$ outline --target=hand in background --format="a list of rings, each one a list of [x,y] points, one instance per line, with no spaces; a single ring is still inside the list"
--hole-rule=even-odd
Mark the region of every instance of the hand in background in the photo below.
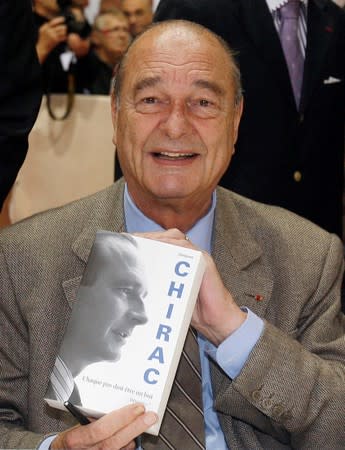
[[[41,64],[43,63],[51,51],[60,43],[66,41],[67,37],[67,28],[65,24],[65,19],[62,17],[57,17],[44,24],[39,28],[39,32],[38,41],[36,45],[36,48],[39,60]]]

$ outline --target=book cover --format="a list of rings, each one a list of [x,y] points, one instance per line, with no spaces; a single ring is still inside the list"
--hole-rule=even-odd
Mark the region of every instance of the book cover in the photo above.
[[[104,231],[98,231],[78,290],[76,302],[71,315],[53,371],[45,400],[53,407],[64,409],[63,402],[69,400],[88,416],[97,417],[131,403],[140,402],[158,414],[159,421],[147,431],[154,435],[158,434],[198,294],[205,267],[205,263],[202,252],[127,234]]]

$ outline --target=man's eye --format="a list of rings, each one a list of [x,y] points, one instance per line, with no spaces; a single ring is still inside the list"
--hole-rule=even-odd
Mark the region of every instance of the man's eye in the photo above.
[[[150,95],[146,96],[139,96],[135,102],[135,107],[137,112],[145,114],[153,114],[161,112],[165,107],[165,103],[164,98],[155,96],[151,96]]]
[[[208,100],[204,99],[201,99],[199,102],[200,106],[207,107],[205,106],[210,106],[211,104]]]
[[[130,288],[118,287],[114,288],[119,292],[119,294],[127,295],[130,294],[131,290]]]
[[[152,97],[147,97],[142,100],[142,101],[147,104],[152,104],[156,103],[156,98]]]

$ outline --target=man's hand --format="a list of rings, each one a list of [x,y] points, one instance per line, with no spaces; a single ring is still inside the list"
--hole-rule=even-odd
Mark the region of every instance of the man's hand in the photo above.
[[[242,325],[246,318],[247,314],[241,310],[234,300],[231,294],[225,287],[213,260],[209,254],[204,251],[204,255],[207,264],[200,290],[196,306],[193,313],[192,321],[192,325],[200,332],[211,342],[217,346],[221,343],[237,329]]]
[[[52,442],[50,447],[52,450],[83,449],[104,449],[114,450],[127,449],[125,450],[135,449],[134,439],[146,430],[157,421],[157,415],[152,412],[145,412],[144,406],[140,404],[133,404],[114,411],[87,425],[74,427],[59,434]]]
[[[207,252],[203,252],[206,262],[206,268],[199,293],[197,302],[192,319],[192,325],[200,332],[211,342],[217,346],[235,331],[245,320],[247,314],[241,310],[234,300],[230,292],[225,288],[218,271],[212,258]],[[142,233],[136,233],[136,235],[169,243],[199,250],[193,243],[186,239],[186,235],[177,229],[170,229],[164,232]]]
[[[42,64],[53,49],[60,43],[66,41],[67,37],[67,28],[65,24],[65,19],[62,17],[56,17],[47,22],[40,27],[39,30],[38,43],[37,41],[36,48],[37,52],[40,63]]]

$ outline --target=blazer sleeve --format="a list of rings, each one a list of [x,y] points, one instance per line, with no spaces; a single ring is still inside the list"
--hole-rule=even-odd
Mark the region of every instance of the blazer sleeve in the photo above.
[[[30,0],[1,0],[0,5],[0,143],[0,208],[14,181],[25,158],[28,146],[28,135],[36,119],[41,99],[41,89],[40,68],[35,49],[33,21]]]
[[[1,342],[0,355],[0,448],[4,449],[19,448],[36,448],[44,437],[43,434],[34,433],[27,430],[25,425],[27,412],[30,408],[28,395],[29,349],[29,337],[27,328],[22,316],[22,312],[17,302],[11,278],[7,269],[7,263],[1,247],[0,250],[0,278],[1,292],[6,294],[6,300],[1,302],[3,306],[0,310],[0,338]]]
[[[267,321],[262,335],[254,348],[240,374],[233,381],[221,375],[215,394],[216,407],[218,411],[229,414],[229,405],[233,404],[235,399],[239,399],[239,414],[243,420],[265,433],[276,436],[279,441],[288,443],[289,447],[301,450],[308,450],[312,448],[342,448],[345,441],[344,419],[345,415],[345,317],[340,311],[339,293],[343,270],[343,249],[340,240],[333,235],[329,235],[328,250],[325,254],[322,267],[314,267],[314,277],[317,281],[313,294],[306,300],[297,327],[288,334]],[[302,299],[305,291],[302,281],[297,281]],[[291,308],[295,307],[291,298]],[[276,297],[274,302],[280,302]]]

